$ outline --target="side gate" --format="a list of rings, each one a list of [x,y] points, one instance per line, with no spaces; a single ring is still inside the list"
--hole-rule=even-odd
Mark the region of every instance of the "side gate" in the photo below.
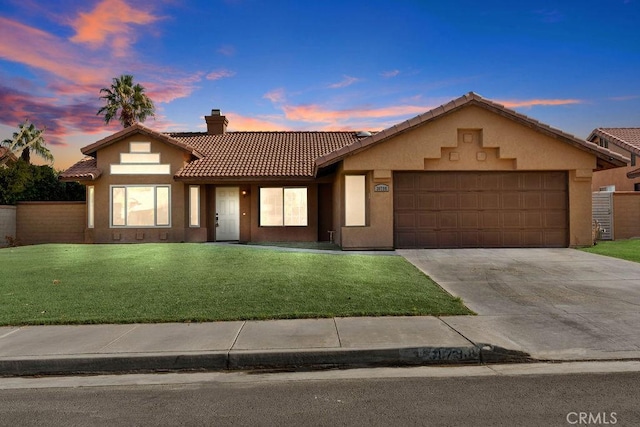
[[[613,225],[613,192],[594,192],[592,195],[592,213],[593,219],[599,223],[602,230],[600,235],[601,240],[613,240],[614,236]]]

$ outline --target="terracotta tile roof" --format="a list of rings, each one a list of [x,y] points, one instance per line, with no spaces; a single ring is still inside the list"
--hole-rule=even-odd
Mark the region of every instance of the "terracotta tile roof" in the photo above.
[[[4,164],[8,162],[9,160],[13,161],[17,161],[17,158],[8,148],[4,147],[0,147],[0,164]]]
[[[448,103],[374,134],[351,145],[340,149],[316,160],[316,164],[318,168],[324,167],[340,161],[347,156],[352,155],[369,147],[444,115],[458,110],[468,105],[475,105],[503,116],[548,135],[562,140],[578,148],[596,155],[598,169],[606,169],[612,167],[625,166],[627,159],[616,153],[585,140],[576,137],[531,118],[492,101],[488,100],[473,92],[469,93]]]
[[[81,151],[84,155],[93,155],[100,149],[126,138],[135,133],[140,133],[162,141],[166,143],[177,147],[190,153],[197,158],[201,158],[202,154],[187,144],[172,138],[166,134],[155,131],[139,123],[137,123],[129,127],[125,128],[118,132],[82,148]]]
[[[596,136],[603,138],[608,141],[640,156],[640,128],[596,128],[591,134],[588,139],[591,140]]]
[[[299,132],[230,132],[220,135],[210,135],[206,133],[169,133],[170,137],[190,146],[202,153],[204,157],[189,163],[175,174],[177,179],[204,178],[245,178],[271,177],[310,178],[314,177],[314,161],[318,158],[358,141],[356,133],[351,131],[322,132],[303,131]]]
[[[86,157],[73,165],[59,175],[59,179],[63,181],[91,180],[95,180],[101,175],[101,171],[97,167],[97,162],[95,158],[90,157]]]

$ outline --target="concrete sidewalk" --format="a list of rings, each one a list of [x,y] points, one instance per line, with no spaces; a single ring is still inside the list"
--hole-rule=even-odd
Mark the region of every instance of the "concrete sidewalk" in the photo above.
[[[385,366],[520,361],[529,361],[528,355],[469,341],[437,317],[364,317],[360,318],[342,318],[190,323],[54,326],[0,327],[0,376],[23,375],[123,372],[151,372],[181,370],[279,369],[338,367]]]

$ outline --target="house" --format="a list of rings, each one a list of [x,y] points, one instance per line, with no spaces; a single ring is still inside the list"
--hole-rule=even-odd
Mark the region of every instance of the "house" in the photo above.
[[[0,168],[6,168],[15,163],[18,159],[8,148],[4,147],[0,147]]]
[[[216,109],[206,118],[207,133],[160,133],[137,124],[80,149],[86,157],[62,173],[62,179],[80,181],[87,185],[86,242],[325,241],[332,239],[344,249],[495,247],[561,247],[591,245],[591,181],[593,172],[626,165],[626,159],[613,151],[557,130],[471,92],[446,104],[380,132],[227,132],[228,120]]]
[[[594,173],[592,184],[592,191],[640,191],[640,164],[636,161],[640,156],[640,128],[596,128],[591,133],[587,139],[592,142],[610,150],[620,154],[630,159],[629,164],[625,167],[605,170]]]
[[[640,156],[640,128],[595,128],[589,136],[588,140],[610,150],[620,154],[629,159],[627,166],[619,168],[603,170],[595,172],[592,180],[593,202],[593,217],[600,224],[602,240],[616,240],[640,237],[640,165],[637,161]]]

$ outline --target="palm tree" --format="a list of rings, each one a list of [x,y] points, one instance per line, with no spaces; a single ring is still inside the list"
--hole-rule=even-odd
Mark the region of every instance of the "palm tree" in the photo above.
[[[1,145],[7,147],[11,152],[16,153],[21,150],[21,154],[20,156],[26,163],[30,163],[30,156],[31,152],[41,157],[46,161],[53,162],[54,158],[51,152],[45,146],[45,141],[43,136],[44,130],[39,129],[27,119],[19,125],[18,132],[14,132],[12,138],[3,140]]]
[[[153,102],[145,93],[144,87],[139,84],[133,84],[133,75],[122,75],[119,77],[113,78],[113,82],[110,88],[102,88],[99,93],[104,94],[100,98],[106,100],[106,105],[99,109],[97,115],[104,114],[105,123],[107,124],[113,119],[117,117],[125,129],[139,121],[144,122],[148,116],[154,117],[155,109]]]

